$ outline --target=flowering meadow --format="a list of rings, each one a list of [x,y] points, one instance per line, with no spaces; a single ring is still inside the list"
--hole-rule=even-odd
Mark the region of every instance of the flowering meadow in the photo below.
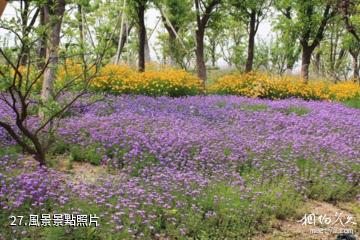
[[[307,101],[293,99],[272,101],[230,96],[198,96],[183,98],[132,96],[108,96],[104,100],[90,104],[90,97],[84,97],[69,111],[61,122],[56,136],[57,140],[50,151],[57,164],[67,164],[65,171],[54,166],[47,168],[37,166],[31,158],[21,153],[1,128],[0,131],[1,146],[0,155],[0,239],[208,239],[247,239],[259,232],[266,232],[272,219],[295,218],[298,210],[308,198],[330,202],[359,200],[360,166],[360,110],[348,108],[338,103]],[[99,227],[42,227],[9,227],[9,216],[36,214],[37,213],[72,213],[95,214],[99,217]],[[72,172],[74,162],[87,162],[106,170],[87,179]],[[0,116],[6,119],[8,112],[3,104],[0,108]]]

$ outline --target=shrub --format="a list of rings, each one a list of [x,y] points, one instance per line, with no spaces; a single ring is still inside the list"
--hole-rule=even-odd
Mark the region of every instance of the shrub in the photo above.
[[[308,100],[335,100],[342,101],[353,98],[360,95],[360,88],[355,82],[343,82],[336,84],[320,81],[312,81],[306,84],[299,78],[293,77],[275,77],[264,74],[252,72],[253,73],[241,74],[232,74],[221,77],[218,81],[211,85],[208,89],[210,93],[238,95],[242,96],[275,99],[283,99],[293,97],[302,98]]]
[[[98,144],[93,144],[86,147],[83,147],[75,145],[71,148],[70,153],[70,161],[87,162],[88,162],[94,165],[100,165],[100,164],[102,160],[102,156],[101,152],[102,150]]]
[[[281,112],[282,112],[288,115],[291,114],[295,114],[299,116],[302,116],[307,114],[311,112],[311,110],[305,107],[299,106],[288,106],[290,107],[281,110]]]
[[[360,109],[360,98],[351,98],[353,99],[349,99],[345,101],[344,100],[344,104],[349,107],[356,108]]]
[[[111,65],[107,65],[100,71],[100,75],[92,81],[92,85],[93,89],[99,91],[105,91],[117,94],[138,94],[152,96],[169,96],[176,97],[190,95],[195,95],[200,92],[201,82],[199,79],[183,70],[167,69],[161,71],[151,70],[143,73],[139,73],[126,66]]]

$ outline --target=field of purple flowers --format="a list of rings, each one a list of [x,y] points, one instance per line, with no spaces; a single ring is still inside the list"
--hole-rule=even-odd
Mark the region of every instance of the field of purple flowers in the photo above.
[[[50,151],[54,167],[38,167],[29,156],[23,155],[12,143],[4,131],[0,129],[1,148],[0,153],[0,239],[114,239],[248,239],[257,232],[266,231],[269,221],[274,218],[283,219],[294,217],[303,202],[312,199],[331,202],[342,201],[359,201],[360,165],[360,110],[348,108],[338,103],[307,101],[293,99],[275,101],[226,96],[200,96],[176,99],[164,97],[157,98],[124,96],[124,97],[107,96],[105,101],[88,104],[89,99],[85,98],[69,111],[59,126],[56,142]],[[96,228],[50,228],[8,227],[10,215],[22,215],[26,217],[31,213],[73,213],[98,214],[100,226]],[[80,178],[73,169],[73,163],[85,162],[102,167],[105,171],[90,178]],[[57,169],[60,160],[66,162],[67,171]],[[0,117],[6,117],[7,111],[4,106],[0,106]]]

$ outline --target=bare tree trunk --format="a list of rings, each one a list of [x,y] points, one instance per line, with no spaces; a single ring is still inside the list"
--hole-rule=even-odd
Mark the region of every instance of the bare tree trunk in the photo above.
[[[78,11],[78,25],[80,36],[80,42],[81,54],[82,60],[85,64],[84,44],[84,27],[83,14],[83,10],[81,5],[79,4],[77,5]]]
[[[252,71],[253,67],[254,51],[255,44],[256,24],[256,14],[255,10],[252,10],[250,18],[249,34],[248,45],[248,52],[246,65],[245,70],[245,72],[249,72]]]
[[[6,7],[8,1],[6,0],[0,0],[0,17],[1,17]]]
[[[305,84],[307,84],[309,79],[309,68],[311,60],[311,55],[314,50],[320,43],[323,38],[324,32],[327,24],[330,18],[331,19],[334,15],[335,17],[336,12],[335,10],[331,12],[330,13],[331,8],[331,4],[328,3],[325,8],[322,19],[321,20],[320,25],[315,35],[315,37],[311,44],[309,42],[311,33],[309,27],[302,35],[301,40],[300,38],[300,43],[302,47],[302,56],[301,77],[302,77]],[[312,15],[314,6],[309,4],[306,8],[305,12],[306,16],[306,17],[310,18]]]
[[[146,31],[144,15],[145,15],[145,6],[139,2],[138,11],[137,15],[138,13],[139,29],[139,35],[138,33],[139,40],[138,65],[138,69],[140,72],[144,72],[145,70],[145,55],[146,35]]]
[[[359,62],[358,58],[359,54],[360,53],[350,52],[350,54],[352,57],[352,62],[353,74],[353,78],[354,82],[355,82],[359,81],[359,85],[360,84],[359,69]]]
[[[222,3],[222,1],[220,0],[214,0],[210,1],[208,5],[204,7],[203,13],[204,12],[203,16],[202,17],[200,13],[201,11],[201,3],[205,3],[204,2],[199,0],[195,0],[196,16],[197,27],[196,34],[196,55],[197,73],[198,77],[203,81],[203,88],[205,91],[205,83],[207,78],[205,58],[204,57],[204,41],[205,29],[208,22],[211,16],[211,14],[218,5]]]
[[[25,1],[21,3],[21,5],[23,8],[23,10],[21,10],[22,31],[22,34],[25,35],[26,30],[27,32],[28,18],[30,3],[27,1]],[[21,65],[24,66],[27,64],[29,51],[30,51],[28,46],[26,45],[24,45],[24,53],[22,57],[21,58]]]
[[[39,46],[37,52],[38,58],[38,63],[37,65],[39,69],[42,69],[44,67],[46,55],[46,38],[47,40],[46,34],[43,34],[39,39],[39,43],[38,41]],[[40,23],[38,23],[42,26],[45,26],[45,10],[43,6],[41,7],[40,8]]]
[[[176,65],[176,39],[177,37],[172,28],[168,24],[164,16],[163,15],[163,19],[164,25],[169,35],[168,41],[169,47],[169,55],[168,64],[171,66],[175,67]],[[174,28],[175,32],[176,31],[178,30]]]
[[[211,59],[212,67],[215,68],[216,66],[217,59],[216,58],[216,42],[214,41],[210,41],[210,45],[211,45],[210,49],[211,53]]]
[[[303,45],[302,57],[301,72],[301,76],[305,83],[308,83],[309,77],[309,67],[311,60],[312,49],[308,47],[304,46]]]
[[[123,27],[122,27],[124,30],[121,35],[116,45],[119,45],[120,43],[120,48],[118,53],[117,51],[118,57],[116,54],[113,58],[115,59],[115,64],[116,62],[117,58],[120,63],[121,54],[124,52],[124,48],[127,41],[127,38],[131,31],[134,25],[133,23],[124,22]]]
[[[176,36],[171,29],[169,32],[168,30],[169,36],[168,42],[169,46],[169,51],[170,49],[169,55],[169,59],[168,64],[173,67],[175,67],[177,65],[176,56]]]
[[[62,19],[65,9],[66,4],[65,0],[56,0],[44,6],[45,16],[45,22],[50,23],[50,36],[47,43],[46,56],[47,61],[48,65],[44,73],[44,78],[41,97],[44,102],[48,101],[51,97],[53,93],[53,87],[56,75],[56,70],[58,62],[58,49],[60,41],[60,35]]]
[[[315,55],[315,60],[314,64],[317,77],[320,77],[321,73],[321,56],[320,52],[317,52]]]
[[[204,35],[205,29],[203,26],[199,26],[199,27],[196,32],[196,56],[197,70],[197,74],[199,78],[203,80],[203,87],[205,87],[205,82],[207,78],[206,68],[204,56]]]

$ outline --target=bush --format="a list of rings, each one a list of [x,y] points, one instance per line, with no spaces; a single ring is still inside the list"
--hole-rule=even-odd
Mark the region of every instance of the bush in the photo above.
[[[360,89],[359,85],[353,82],[343,82],[336,84],[320,81],[311,81],[306,85],[300,78],[292,77],[275,77],[264,74],[257,73],[251,72],[253,73],[241,74],[232,74],[223,76],[216,82],[209,87],[209,93],[226,94],[273,99],[282,99],[294,97],[302,98],[308,100],[335,100],[342,101],[353,98],[360,95]]]
[[[105,91],[117,94],[138,94],[152,96],[168,96],[175,97],[191,95],[195,95],[200,92],[201,86],[201,81],[191,74],[183,70],[167,69],[160,71],[152,70],[142,73],[140,73],[126,66],[111,65],[107,65],[100,71],[100,75],[93,80],[91,85],[95,91]]]
[[[70,161],[87,162],[88,162],[94,165],[100,165],[100,164],[102,160],[102,150],[98,144],[93,144],[86,147],[75,145],[71,148],[70,153]]]

